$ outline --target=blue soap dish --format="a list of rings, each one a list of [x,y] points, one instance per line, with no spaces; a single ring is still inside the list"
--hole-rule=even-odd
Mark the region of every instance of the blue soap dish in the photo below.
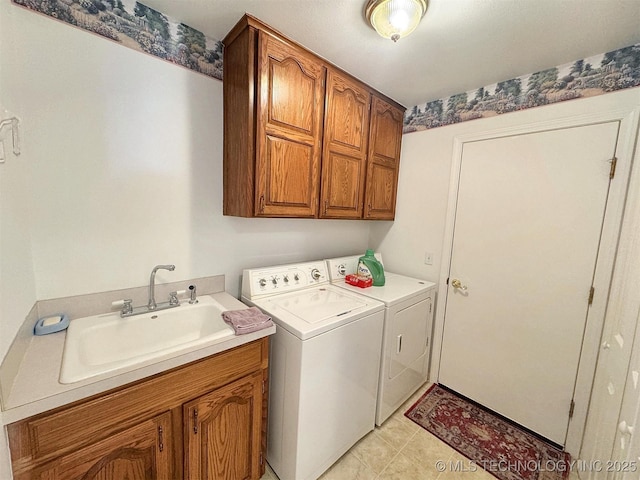
[[[63,313],[46,316],[41,318],[36,322],[34,329],[34,335],[44,335],[53,333],[67,329],[69,325],[69,319],[67,315]]]

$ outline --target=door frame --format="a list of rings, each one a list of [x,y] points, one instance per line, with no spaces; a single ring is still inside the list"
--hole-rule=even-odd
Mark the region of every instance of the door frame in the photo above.
[[[438,380],[448,291],[447,279],[450,269],[458,190],[464,143],[547,131],[616,121],[620,123],[615,153],[617,164],[614,179],[610,182],[593,282],[595,293],[592,304],[588,310],[585,333],[583,339],[574,393],[575,409],[569,425],[564,449],[576,458],[580,450],[584,431],[606,309],[627,191],[638,123],[640,118],[640,107],[630,109],[607,110],[591,114],[569,116],[551,120],[526,124],[478,133],[461,135],[454,137],[448,201],[442,253],[442,264],[438,283],[440,295],[435,317],[430,378],[433,382]]]

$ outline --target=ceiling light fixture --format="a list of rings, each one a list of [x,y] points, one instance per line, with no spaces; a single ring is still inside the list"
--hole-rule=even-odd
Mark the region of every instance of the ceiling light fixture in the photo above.
[[[425,13],[427,8],[427,0],[369,0],[366,5],[365,10],[365,15],[368,21],[371,25],[382,37],[390,39],[395,42],[399,39],[406,36],[412,32],[418,25]]]

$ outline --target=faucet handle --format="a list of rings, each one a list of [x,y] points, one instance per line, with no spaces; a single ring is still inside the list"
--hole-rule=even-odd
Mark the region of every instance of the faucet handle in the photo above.
[[[125,300],[121,300],[112,302],[112,307],[120,307],[121,309],[121,316],[124,316],[132,313],[133,311],[132,303],[132,299],[123,299]]]
[[[196,290],[196,286],[192,284],[188,288],[190,292],[190,298],[189,303],[192,304],[198,303]]]
[[[170,292],[169,297],[169,305],[179,305],[178,292],[176,291],[172,292]]]

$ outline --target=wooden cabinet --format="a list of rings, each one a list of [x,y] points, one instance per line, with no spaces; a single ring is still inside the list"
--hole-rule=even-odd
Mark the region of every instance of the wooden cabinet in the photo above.
[[[93,480],[116,479],[141,480],[155,479],[162,480],[172,480],[171,436],[170,412],[150,419],[95,443],[62,456],[38,468],[14,476],[15,480],[27,479],[50,480]]]
[[[38,479],[46,480],[83,479],[117,480],[126,479],[257,480],[264,474],[263,453],[266,447],[266,432],[268,337],[83,401],[26,419],[8,426],[13,471],[15,480]]]
[[[203,396],[189,403],[184,406],[185,429],[184,433],[185,443],[185,478],[192,480],[206,480],[229,479],[245,480],[259,477],[260,468],[262,405],[262,374],[256,373]]]
[[[371,94],[365,86],[331,69],[328,74],[326,91],[327,105],[324,129],[321,208],[320,217],[325,218],[362,218],[365,187],[365,175],[367,163],[367,151]]]
[[[246,27],[239,32],[231,45],[225,48],[224,111],[224,214],[240,216],[316,217],[318,208],[324,98],[325,67],[317,58],[295,45],[260,29]]]
[[[258,115],[256,141],[257,149],[256,160],[256,193],[258,214],[266,216],[283,216],[312,217],[317,210],[324,101],[323,100],[325,68],[318,60],[294,47],[263,32],[258,32],[258,48],[259,54],[257,92]]]
[[[401,127],[404,108],[249,15],[245,15],[225,38],[224,114],[224,191],[223,214],[238,216],[393,219],[396,199],[381,198],[380,192],[389,190],[388,185],[377,186],[378,181],[396,180],[402,130],[389,129],[385,117],[373,124],[372,101],[377,99],[399,112]],[[385,136],[376,140],[376,150],[385,155],[390,151],[395,152],[395,176],[368,173],[368,168],[381,162],[371,162],[370,140],[373,126]],[[365,195],[372,198],[371,215],[367,216],[365,210]],[[386,202],[384,214],[377,214],[377,208]],[[390,190],[395,194],[395,183]],[[390,141],[391,146],[381,144]]]
[[[394,220],[398,178],[400,153],[404,111],[380,98],[374,96],[372,104],[366,187],[366,196],[364,204],[364,217],[368,219],[387,220]]]

